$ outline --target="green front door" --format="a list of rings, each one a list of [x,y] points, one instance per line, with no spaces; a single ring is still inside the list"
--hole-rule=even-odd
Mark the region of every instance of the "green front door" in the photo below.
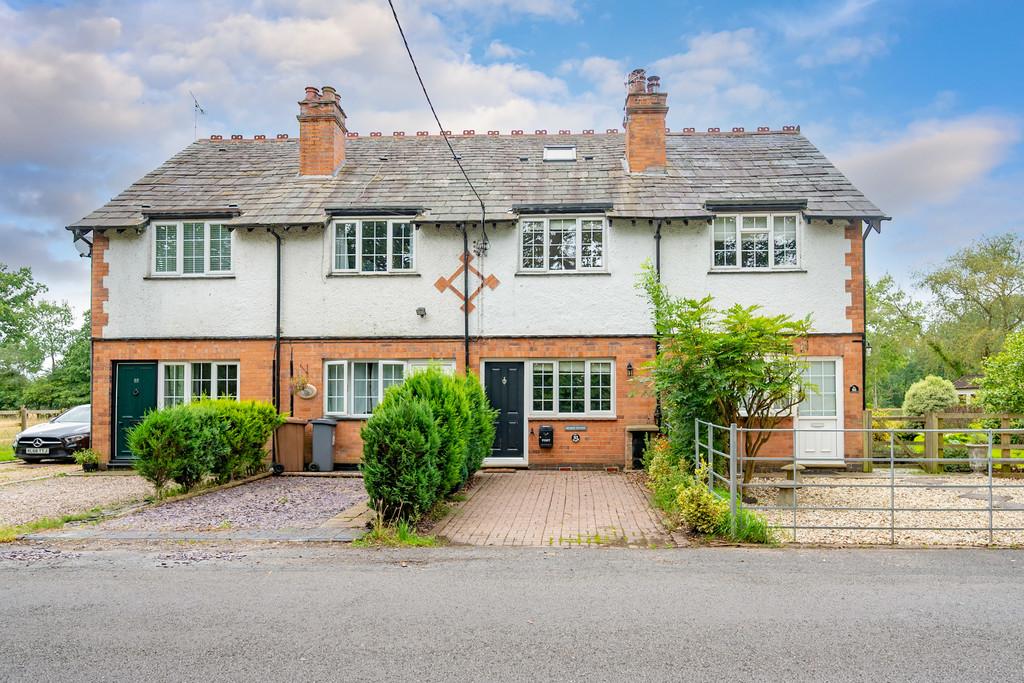
[[[115,368],[115,398],[114,405],[115,427],[115,441],[113,453],[113,461],[130,461],[133,457],[126,443],[126,432],[140,422],[147,412],[157,407],[157,363],[118,363]]]

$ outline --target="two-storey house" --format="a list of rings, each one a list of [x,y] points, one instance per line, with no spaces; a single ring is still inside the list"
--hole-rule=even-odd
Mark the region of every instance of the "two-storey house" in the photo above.
[[[350,133],[335,89],[307,88],[298,112],[299,136],[213,137],[195,142],[70,229],[92,243],[93,444],[115,464],[130,459],[123,435],[148,410],[214,395],[273,401],[298,418],[336,417],[335,462],[357,463],[362,453],[358,430],[388,387],[430,363],[478,373],[500,415],[491,464],[509,466],[629,466],[630,433],[655,424],[656,401],[631,379],[656,352],[649,312],[634,284],[643,262],[653,262],[672,293],[696,297],[713,295],[718,304],[760,304],[766,311],[811,317],[814,331],[804,350],[816,390],[792,418],[809,433],[793,446],[809,461],[839,463],[859,450],[859,441],[827,430],[861,425],[864,339],[864,236],[885,217],[796,128],[718,131],[666,130],[667,95],[638,69],[627,83],[624,131],[467,131],[447,137],[459,160],[453,159],[443,136],[425,133]],[[539,446],[540,426],[554,426],[554,446]]]

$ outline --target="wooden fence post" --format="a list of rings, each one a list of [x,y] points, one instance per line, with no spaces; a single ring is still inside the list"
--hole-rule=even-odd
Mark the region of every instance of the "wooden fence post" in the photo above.
[[[28,411],[25,406],[21,406],[20,411],[20,423],[21,431],[25,431],[28,427]]]
[[[926,461],[923,468],[926,472],[935,473],[938,471],[938,433],[933,431],[927,431],[924,436]],[[925,417],[925,429],[929,430],[933,430],[937,429],[938,421],[935,413],[927,413]]]
[[[866,459],[863,462],[863,472],[868,473],[873,472],[873,462],[871,459],[873,455],[873,433],[870,431],[873,427],[873,419],[871,410],[865,410],[863,416],[863,427],[865,431],[863,433],[863,450],[862,457]]]
[[[1001,472],[1008,476],[1013,475],[1013,463],[1008,460],[1014,455],[1011,449],[1011,435],[1005,432],[1000,434],[1000,457],[1005,459],[1001,468]],[[1002,429],[1010,429],[1010,419],[1007,415],[1000,418],[1000,425]]]

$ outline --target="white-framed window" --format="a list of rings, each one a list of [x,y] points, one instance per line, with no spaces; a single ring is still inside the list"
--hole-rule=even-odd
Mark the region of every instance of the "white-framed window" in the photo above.
[[[390,386],[401,384],[406,377],[434,366],[449,374],[455,374],[455,364],[453,360],[431,360],[427,359],[405,360],[331,360],[325,362],[324,390],[325,412],[332,416],[367,417],[379,403]]]
[[[162,409],[204,398],[228,398],[237,400],[239,396],[239,363],[218,361],[175,361],[159,363],[158,404]]]
[[[409,272],[415,270],[415,229],[409,219],[368,219],[364,220],[338,220],[333,225],[333,259],[332,268],[334,272],[372,273]]]
[[[233,232],[224,224],[202,221],[160,221],[153,224],[152,275],[167,277],[186,276],[224,275],[232,273],[232,258]]]
[[[566,359],[562,360],[537,360],[529,362],[530,392],[530,415],[566,416],[614,415],[614,362],[610,360],[590,360]]]
[[[519,270],[530,272],[551,272],[566,273],[604,270],[606,266],[607,222],[603,217],[532,217],[520,219],[520,249]]]
[[[799,262],[798,238],[801,219],[797,213],[775,214],[752,214],[720,215],[715,217],[712,228],[712,269],[761,270],[798,268]]]

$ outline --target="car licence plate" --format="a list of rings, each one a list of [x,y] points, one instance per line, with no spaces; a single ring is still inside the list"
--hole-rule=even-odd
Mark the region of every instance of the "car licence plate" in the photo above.
[[[49,448],[41,448],[29,447],[25,449],[26,454],[39,455],[44,455],[49,453]]]

